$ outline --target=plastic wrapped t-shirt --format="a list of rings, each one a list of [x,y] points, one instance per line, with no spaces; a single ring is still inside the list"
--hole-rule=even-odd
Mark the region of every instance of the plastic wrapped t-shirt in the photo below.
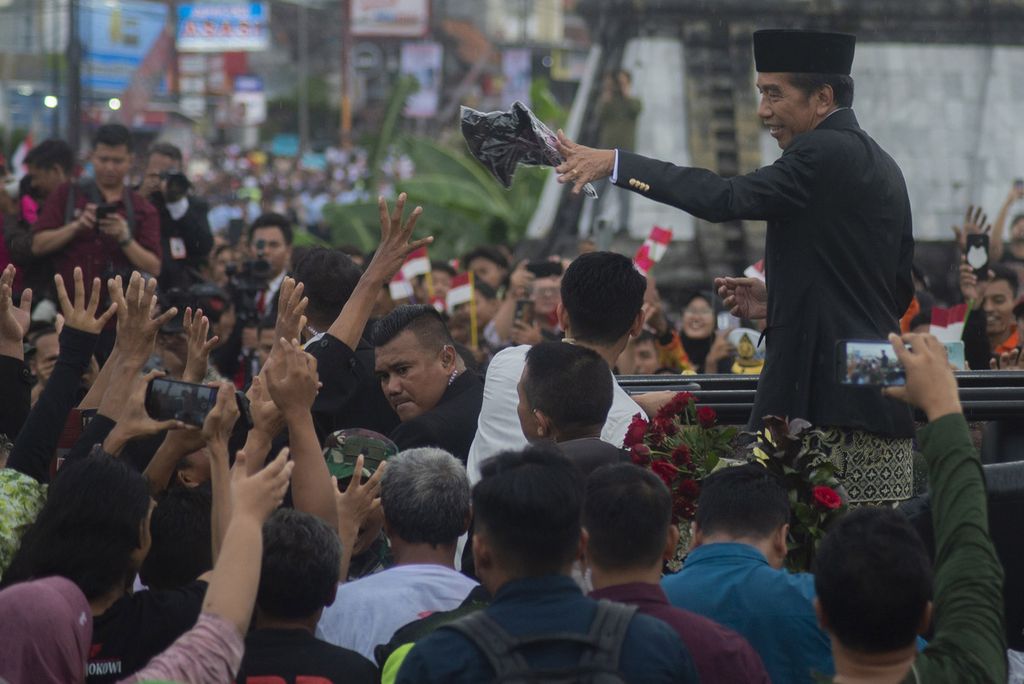
[[[559,166],[564,160],[557,147],[557,136],[521,102],[515,101],[510,110],[484,113],[465,106],[461,107],[461,130],[471,152],[506,189],[511,186],[516,168],[519,164],[535,166]],[[596,191],[589,182],[584,188],[585,193],[592,198],[598,197]]]

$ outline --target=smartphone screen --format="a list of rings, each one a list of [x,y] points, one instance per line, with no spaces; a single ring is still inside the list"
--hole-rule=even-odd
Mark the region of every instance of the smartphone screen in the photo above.
[[[983,280],[987,278],[989,261],[989,235],[985,234],[972,233],[966,236],[966,257],[967,263],[971,266],[979,280]]]
[[[535,314],[534,302],[531,300],[521,299],[516,301],[516,306],[514,316],[514,320],[518,322],[520,321],[529,326],[533,326]]]
[[[163,378],[154,378],[147,389],[145,405],[148,414],[155,420],[178,420],[190,425],[201,427],[207,415],[215,406],[218,388]]]
[[[1015,190],[1020,191],[1024,191],[1024,179],[1016,179],[1014,182],[1014,186]]]
[[[906,384],[905,371],[890,342],[883,340],[845,340],[837,343],[837,359],[838,381],[842,384],[868,386],[902,386]]]

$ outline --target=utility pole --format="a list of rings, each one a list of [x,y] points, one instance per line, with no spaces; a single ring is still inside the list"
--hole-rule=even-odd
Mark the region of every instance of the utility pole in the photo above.
[[[299,59],[298,106],[299,152],[300,157],[309,150],[310,138],[309,99],[309,47],[308,24],[308,6],[305,2],[298,6],[298,37]]]
[[[340,110],[340,141],[342,148],[347,147],[351,139],[352,116],[351,109],[351,80],[349,72],[351,33],[350,0],[341,0],[341,43],[340,86],[341,95]]]
[[[69,0],[69,36],[67,48],[68,75],[67,79],[68,89],[68,101],[67,105],[68,117],[68,140],[73,152],[77,155],[81,137],[82,107],[81,74],[81,47],[79,17],[79,5],[78,0]]]

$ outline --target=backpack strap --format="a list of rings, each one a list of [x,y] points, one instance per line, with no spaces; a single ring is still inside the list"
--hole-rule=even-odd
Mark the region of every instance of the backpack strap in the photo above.
[[[440,629],[454,629],[475,644],[484,654],[499,680],[510,675],[528,673],[530,668],[524,657],[515,650],[521,645],[520,640],[512,636],[487,614],[480,610],[441,627]]]
[[[588,636],[596,643],[597,647],[585,653],[580,664],[584,666],[614,671],[618,669],[622,646],[630,624],[637,610],[636,606],[623,604],[600,599]]]

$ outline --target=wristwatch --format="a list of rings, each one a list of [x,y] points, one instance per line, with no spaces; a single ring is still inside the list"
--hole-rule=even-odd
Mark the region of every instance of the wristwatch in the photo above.
[[[125,247],[133,241],[133,238],[130,233],[128,236],[118,241],[118,245],[121,247]]]

